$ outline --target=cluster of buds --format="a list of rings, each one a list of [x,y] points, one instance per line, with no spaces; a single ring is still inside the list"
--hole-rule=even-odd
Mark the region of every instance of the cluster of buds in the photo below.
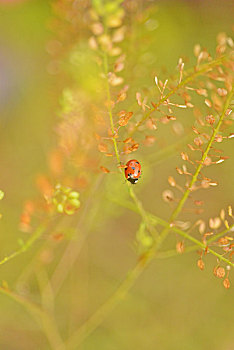
[[[77,191],[73,191],[71,188],[57,184],[55,188],[55,191],[52,198],[52,202],[55,207],[57,212],[62,214],[63,213],[70,215],[74,214],[80,207],[79,193]]]

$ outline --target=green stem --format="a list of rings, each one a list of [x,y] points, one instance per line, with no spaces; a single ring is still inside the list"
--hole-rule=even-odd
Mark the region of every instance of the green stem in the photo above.
[[[212,254],[212,255],[216,256],[219,260],[223,261],[229,265],[233,267],[234,267],[234,263],[224,257],[220,254],[211,249],[205,244],[193,237],[189,234],[175,227],[171,227],[167,222],[162,222],[162,220],[161,219],[161,224],[167,228],[165,229],[172,230],[177,233],[181,236],[189,240],[194,243],[199,247],[205,250],[208,249],[206,250]]]
[[[232,225],[228,228],[227,228],[221,232],[216,234],[217,235],[213,235],[208,241],[207,239],[207,244],[214,242],[218,239],[222,237],[227,233],[228,233],[234,229],[234,225]]]
[[[71,350],[76,348],[98,327],[108,315],[122,299],[126,296],[128,292],[134,284],[141,274],[149,264],[153,257],[151,252],[150,252],[144,256],[144,259],[140,259],[135,266],[127,275],[116,291],[95,313],[76,331],[72,335],[69,339],[67,343],[67,350]],[[175,227],[171,227],[169,223],[153,215],[147,214],[157,223],[167,228],[176,232],[185,238],[191,241],[201,248],[206,249],[206,245],[191,236],[185,232]],[[223,261],[234,268],[234,264],[227,259],[222,256],[209,248],[208,251],[222,261]],[[156,242],[158,250],[167,233],[164,233],[164,236],[160,235],[161,240]],[[172,256],[170,251],[167,257]],[[153,251],[155,254],[155,246]],[[132,206],[130,204],[129,208]]]
[[[103,53],[104,66],[104,70],[106,77],[106,86],[108,111],[110,122],[112,133],[114,136],[114,129],[113,116],[110,102],[111,102],[110,88],[107,75],[108,75],[108,60],[107,53]],[[141,202],[139,200],[136,196],[134,192],[131,184],[125,181],[128,185],[129,193],[131,197],[135,203],[141,216],[145,223],[149,231],[153,231],[148,222],[148,219]],[[115,138],[113,136],[112,139],[114,146],[115,154],[119,164],[120,164],[120,160],[118,146]],[[125,180],[124,172],[120,169],[120,171]],[[155,232],[151,234],[155,234]]]
[[[107,106],[110,122],[112,134],[113,135],[112,139],[114,146],[116,157],[118,161],[119,165],[120,164],[120,160],[118,148],[116,140],[114,136],[115,132],[114,127],[113,117],[112,110],[110,102],[111,102],[110,87],[108,81],[108,62],[107,53],[104,53],[103,57],[104,63],[104,70],[106,77],[106,88],[108,103],[108,108]]]
[[[207,248],[204,244],[192,237],[188,234],[174,227],[171,227],[171,224],[161,219],[156,218],[157,223],[162,224],[165,228],[155,243],[154,247],[140,259],[135,266],[127,275],[116,291],[77,331],[75,331],[67,341],[67,348],[68,350],[76,348],[98,327],[117,304],[124,298],[141,274],[149,264],[157,251],[161,246],[162,242],[166,239],[168,232],[172,229],[184,237],[189,239],[202,248]],[[170,223],[174,220],[181,210],[188,196],[191,187],[196,180],[202,166],[200,163],[195,173],[189,187],[180,201],[178,206],[171,216]],[[209,68],[214,65],[214,61],[213,64],[206,65],[206,67],[196,72],[187,78],[182,82],[164,98],[164,101],[178,90],[178,89],[186,84],[200,74],[204,73]],[[137,209],[140,213],[144,221],[148,222],[147,214],[141,203],[136,196],[132,188],[129,185],[129,192],[136,205]],[[209,142],[206,152],[207,155],[215,136],[219,129],[225,114],[226,108],[230,101],[230,94],[225,104],[224,111],[212,136],[212,142]],[[114,133],[113,117],[110,105],[108,102],[108,110],[112,132]],[[116,140],[113,138],[114,146],[117,160],[119,161],[119,154]],[[108,64],[107,57],[105,54],[104,61],[104,65],[106,76],[108,72]],[[209,251],[226,262],[229,261],[215,252],[209,249]],[[108,80],[107,82],[107,96],[110,103],[110,94]],[[159,103],[163,103],[163,98]],[[148,117],[152,110],[144,120]]]
[[[170,222],[173,222],[177,216],[178,216],[182,209],[184,205],[184,204],[188,197],[192,189],[192,187],[197,180],[199,174],[203,166],[203,164],[206,158],[207,157],[213,142],[219,130],[225,116],[226,111],[231,101],[233,95],[234,89],[233,87],[232,89],[228,96],[224,105],[223,111],[216,126],[213,131],[212,135],[204,152],[201,160],[190,182],[188,187],[184,193],[184,194],[176,208],[173,212],[170,219]]]
[[[2,265],[7,262],[19,255],[27,251],[42,234],[45,231],[46,227],[45,225],[40,225],[26,242],[16,251],[7,256],[0,261],[0,265]]]
[[[166,227],[165,225],[165,228],[162,232],[160,236],[163,240],[165,240],[171,228],[173,221],[177,218],[181,211],[191,191],[193,185],[196,181],[199,174],[203,165],[204,161],[208,154],[210,150],[212,144],[218,132],[223,120],[225,116],[226,111],[229,105],[233,95],[234,87],[233,87],[227,98],[223,108],[223,111],[215,128],[214,129],[211,137],[204,153],[203,154],[201,161],[198,166],[190,182],[188,187],[184,193],[182,197],[177,206],[173,212],[169,220],[169,225],[168,222]],[[203,243],[202,243],[191,236],[181,231],[180,233],[182,236],[182,234],[195,243],[195,241],[199,243],[198,245],[199,245],[204,248],[204,247]],[[220,259],[226,261],[225,257],[221,259],[221,255],[209,249],[209,250],[212,254],[217,256],[217,254],[218,254]],[[157,248],[158,247],[153,247],[152,249],[152,253],[154,256]],[[178,234],[179,233],[178,229],[176,229]],[[232,262],[231,265],[233,266]]]
[[[98,327],[112,310],[128,292],[141,274],[149,264],[161,246],[163,241],[165,240],[170,230],[172,230],[191,241],[201,248],[206,249],[206,245],[191,236],[185,232],[171,225],[171,223],[179,214],[189,194],[191,187],[195,182],[200,171],[203,163],[208,153],[225,115],[226,110],[233,94],[233,89],[228,97],[224,106],[223,112],[208,144],[206,150],[203,155],[202,160],[197,169],[192,179],[188,188],[185,192],[177,207],[172,214],[169,223],[157,217],[153,216],[157,224],[160,224],[165,227],[161,234],[155,242],[154,246],[140,259],[132,270],[128,274],[114,294],[76,331],[70,337],[67,342],[67,348],[68,350],[76,348]],[[147,214],[131,187],[129,187],[129,192],[136,205],[137,209],[146,223],[148,223]],[[208,251],[220,259],[232,266],[234,266],[234,264],[232,263],[222,256],[209,248]],[[116,141],[113,139],[117,159],[119,159],[119,155]],[[109,108],[109,112],[111,127],[113,127],[113,119],[111,110]],[[107,74],[108,69],[107,56],[104,62],[105,62],[105,70]],[[108,98],[110,102],[110,92],[108,83],[107,81],[108,89]]]

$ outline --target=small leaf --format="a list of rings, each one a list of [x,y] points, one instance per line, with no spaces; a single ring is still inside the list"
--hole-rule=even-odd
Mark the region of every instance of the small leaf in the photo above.
[[[134,141],[132,137],[129,137],[122,142],[127,143],[129,143],[133,141]]]
[[[130,149],[132,152],[136,151],[139,147],[139,143],[137,143],[133,144],[130,148]]]
[[[100,166],[101,171],[105,173],[110,173],[110,170],[104,167],[105,166]]]

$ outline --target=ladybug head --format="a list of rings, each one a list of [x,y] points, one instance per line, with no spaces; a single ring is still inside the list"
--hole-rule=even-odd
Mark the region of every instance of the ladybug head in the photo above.
[[[138,179],[136,178],[129,177],[127,180],[132,184],[136,184],[138,181]]]

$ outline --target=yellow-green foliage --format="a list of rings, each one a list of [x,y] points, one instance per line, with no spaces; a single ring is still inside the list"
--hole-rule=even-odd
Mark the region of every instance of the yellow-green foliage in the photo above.
[[[85,0],[76,1],[58,0],[49,2],[23,1],[0,2],[0,50],[3,44],[3,58],[0,62],[0,99],[3,103],[2,138],[0,199],[1,203],[1,249],[0,253],[1,283],[0,293],[1,319],[0,348],[5,349],[101,350],[120,349],[157,349],[172,350],[209,348],[216,350],[229,348],[234,341],[230,326],[232,322],[233,238],[233,119],[233,41],[230,36],[232,23],[230,1],[205,1]],[[140,162],[142,173],[137,183],[132,185],[125,175],[126,164],[131,158]]]

